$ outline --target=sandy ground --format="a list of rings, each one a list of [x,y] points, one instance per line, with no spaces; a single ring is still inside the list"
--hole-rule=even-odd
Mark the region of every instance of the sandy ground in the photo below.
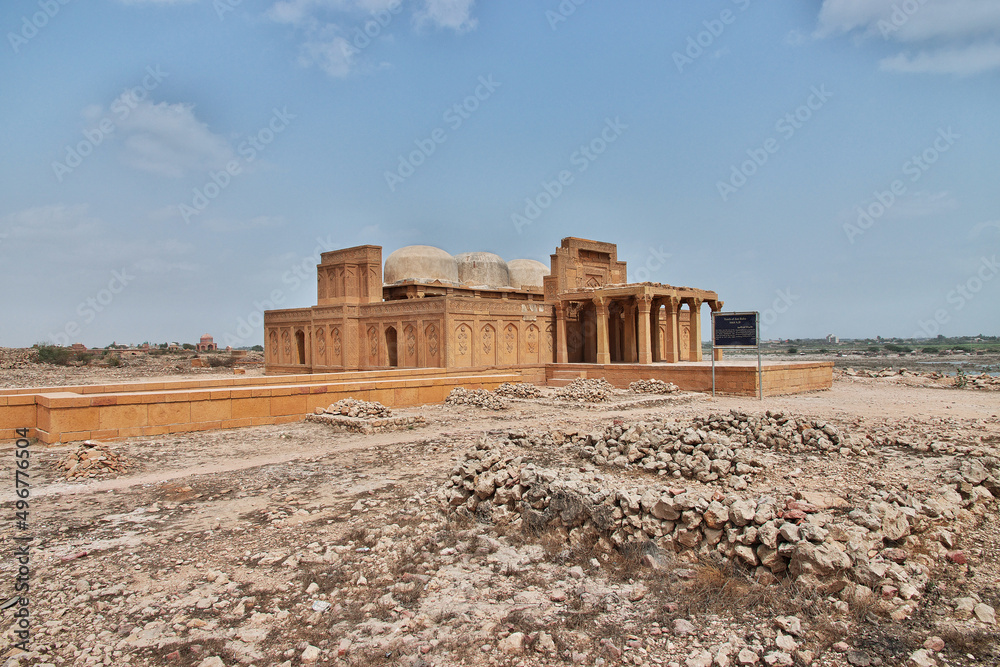
[[[437,494],[462,455],[492,433],[539,429],[588,432],[615,420],[682,419],[737,409],[757,414],[770,410],[822,419],[853,431],[968,444],[995,456],[1000,442],[1000,392],[907,385],[881,378],[839,378],[831,391],[759,400],[690,395],[636,408],[620,402],[600,407],[518,399],[505,412],[442,404],[393,412],[398,415],[421,414],[428,424],[413,429],[370,435],[342,433],[311,423],[131,439],[112,446],[130,464],[125,474],[81,481],[64,479],[55,464],[77,445],[31,445],[30,527],[18,532],[13,515],[14,442],[0,443],[6,485],[0,496],[8,512],[0,529],[5,546],[17,535],[31,534],[32,653],[0,652],[1,664],[125,665],[472,664],[687,664],[731,641],[756,653],[761,664],[779,636],[772,619],[792,609],[807,627],[791,654],[798,665],[901,664],[932,634],[946,635],[946,648],[930,655],[935,664],[999,664],[996,626],[985,623],[947,634],[940,623],[953,618],[954,600],[970,594],[995,607],[1000,601],[995,501],[969,514],[955,530],[970,563],[962,568],[941,562],[934,591],[925,593],[920,612],[899,623],[851,612],[835,619],[825,604],[801,592],[743,611],[738,601],[694,604],[675,576],[606,559],[580,561],[586,571],[576,572],[561,550],[492,525],[471,523],[449,512]],[[777,494],[807,487],[859,498],[879,484],[931,489],[957,463],[954,451],[935,456],[892,445],[861,461],[784,460],[749,489]],[[0,572],[0,603],[12,595],[17,566],[6,546]],[[537,455],[575,469],[579,464],[566,449]],[[0,625],[11,645],[12,610],[5,610]],[[677,619],[690,619],[694,633],[676,632]],[[525,647],[508,645],[523,631]],[[736,649],[724,664],[739,664]]]

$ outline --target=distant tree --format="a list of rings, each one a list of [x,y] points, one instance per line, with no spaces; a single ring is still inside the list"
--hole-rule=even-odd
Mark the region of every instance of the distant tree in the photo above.
[[[196,347],[192,344],[188,343],[184,343],[181,347],[185,350],[194,350]]]
[[[255,345],[250,348],[251,351],[261,352],[265,351],[262,345]]]
[[[795,354],[798,352],[798,348],[794,347],[789,347],[787,352],[789,353],[787,354]]]

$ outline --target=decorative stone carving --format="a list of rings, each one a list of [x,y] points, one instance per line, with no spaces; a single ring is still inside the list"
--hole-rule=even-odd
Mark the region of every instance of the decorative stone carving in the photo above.
[[[427,326],[425,330],[425,334],[427,342],[429,356],[435,358],[438,356],[438,346],[439,342],[437,328],[433,323]]]
[[[378,359],[378,354],[379,342],[378,331],[375,326],[370,326],[367,332],[369,357],[371,364],[376,364]]]
[[[527,328],[526,337],[527,350],[534,360],[534,358],[538,350],[538,344],[539,330],[537,326],[532,324]]]
[[[327,344],[326,339],[325,330],[321,327],[316,330],[317,348],[317,352],[321,365],[326,365]]]
[[[415,328],[411,325],[407,325],[404,330],[404,337],[407,347],[407,353],[410,355],[416,355],[416,335]]]
[[[491,325],[487,324],[482,328],[482,347],[484,354],[489,355],[492,353],[495,340],[495,331]]]

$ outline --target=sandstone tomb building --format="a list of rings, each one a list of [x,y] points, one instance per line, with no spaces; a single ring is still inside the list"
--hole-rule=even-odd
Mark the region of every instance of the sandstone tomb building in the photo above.
[[[706,304],[715,312],[723,305],[714,291],[652,283],[627,283],[626,263],[618,260],[616,244],[569,237],[551,254],[549,267],[534,260],[518,259],[508,262],[489,252],[472,252],[454,255],[430,246],[407,246],[390,254],[383,265],[381,246],[365,245],[323,253],[317,269],[317,306],[267,311],[264,318],[267,373],[312,373],[391,368],[509,368],[554,363],[610,364],[702,361],[701,307]]]

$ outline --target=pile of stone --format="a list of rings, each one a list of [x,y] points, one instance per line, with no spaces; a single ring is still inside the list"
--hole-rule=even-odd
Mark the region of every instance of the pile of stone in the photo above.
[[[640,380],[633,382],[628,386],[631,393],[654,394],[668,394],[677,392],[680,390],[678,386],[670,382],[666,382],[656,379],[651,379],[647,380]]]
[[[371,402],[349,398],[338,400],[321,412],[319,408],[316,414],[324,414],[339,415],[365,419],[385,417],[389,417],[392,413],[390,409],[378,402]]]
[[[615,392],[615,388],[603,378],[591,379],[578,378],[556,391],[556,397],[560,399],[581,402],[594,403],[607,401]]]
[[[14,348],[0,348],[0,370],[12,369],[29,367],[37,360],[37,351],[32,349]]]
[[[909,493],[874,492],[871,498],[850,501],[828,493],[800,492],[781,498],[765,495],[753,497],[654,484],[635,486],[635,479],[623,480],[586,468],[552,469],[527,461],[525,448],[499,445],[486,438],[460,461],[441,490],[441,499],[455,512],[469,511],[481,519],[536,534],[549,532],[563,537],[570,545],[587,544],[599,549],[638,547],[651,554],[664,551],[731,561],[749,570],[759,582],[774,583],[787,577],[811,589],[838,596],[845,608],[857,603],[900,621],[914,613],[934,563],[947,557],[958,563],[962,552],[955,552],[956,522],[964,510],[994,501],[983,485],[972,486],[967,494],[954,484],[922,497]]]
[[[467,405],[494,410],[503,410],[508,408],[508,404],[507,400],[485,389],[479,389],[469,390],[463,387],[457,387],[450,392],[445,402],[451,405]]]
[[[87,477],[96,477],[113,473],[119,474],[127,472],[128,466],[128,460],[124,455],[113,451],[107,444],[88,440],[59,460],[56,466],[64,471],[64,475],[67,479]]]
[[[774,450],[796,453],[807,452],[836,453],[843,456],[867,454],[864,440],[855,441],[831,424],[770,411],[763,415],[752,415],[733,410],[727,414],[714,414],[685,421],[642,422],[630,425],[612,424],[602,431],[591,433],[579,441],[579,453],[596,464],[639,468],[657,474],[688,478],[707,483],[722,479],[735,489],[745,489],[748,477],[767,465],[759,450]]]
[[[1000,389],[1000,377],[996,376],[992,376],[986,373],[978,375],[966,375],[961,378],[956,378],[955,382],[956,386],[960,386],[966,388],[976,389],[995,390]]]
[[[505,382],[494,390],[494,394],[498,396],[512,398],[537,398],[541,396],[541,389],[533,384],[527,383],[509,383]]]

